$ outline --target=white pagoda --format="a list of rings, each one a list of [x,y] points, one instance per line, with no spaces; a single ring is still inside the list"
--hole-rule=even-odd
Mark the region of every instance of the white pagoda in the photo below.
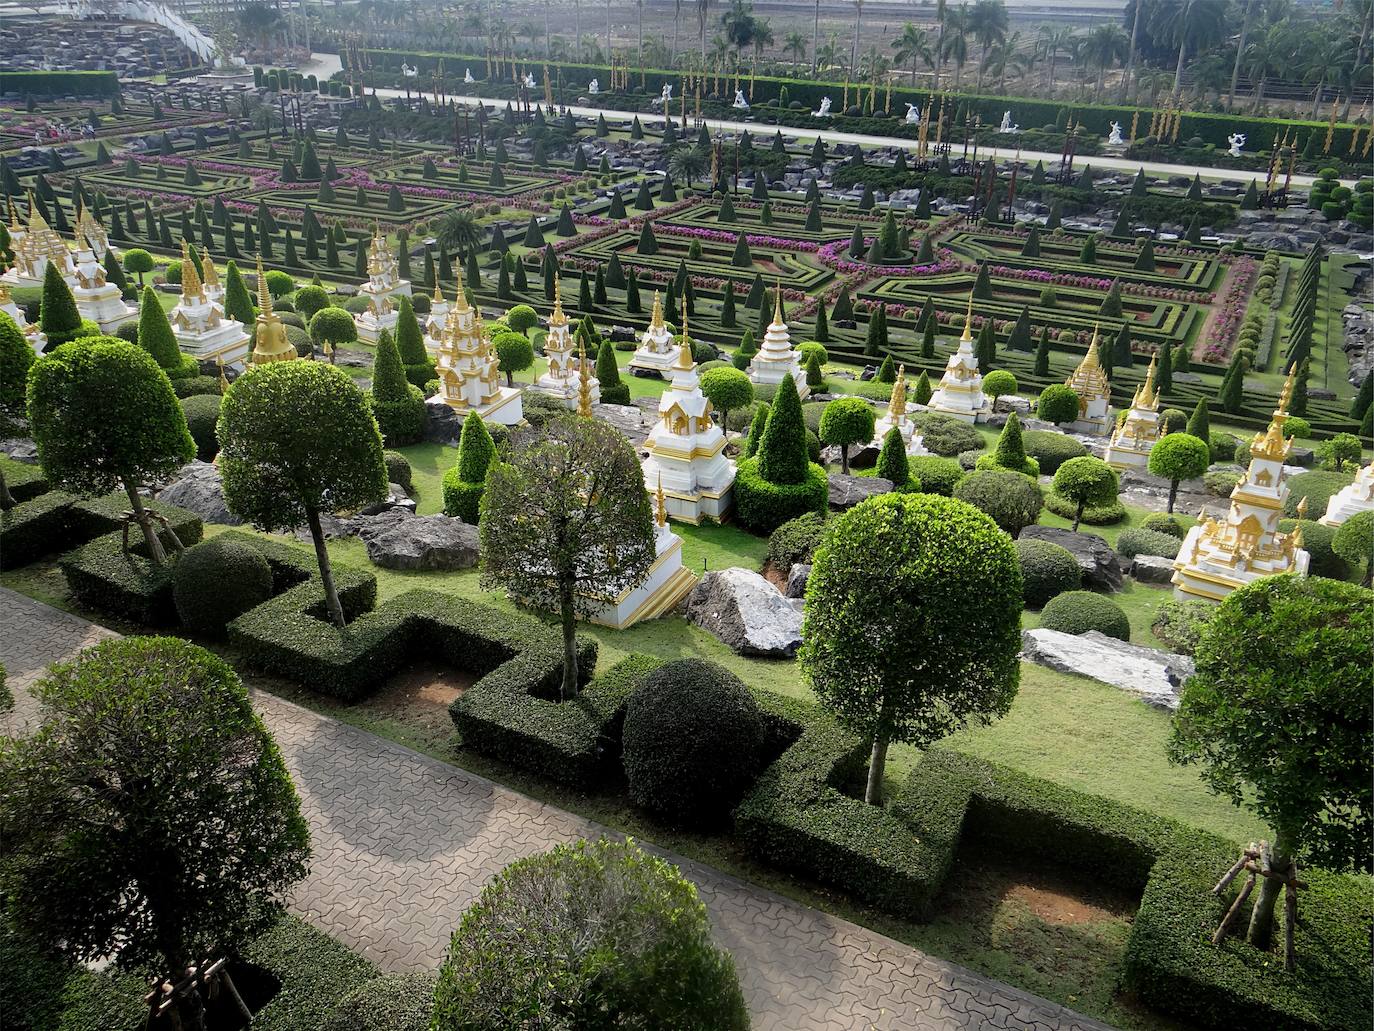
[[[784,321],[782,306],[781,289],[780,284],[775,291],[775,309],[773,319],[767,328],[758,351],[752,359],[748,373],[755,386],[769,386],[776,388],[785,376],[791,375],[801,398],[805,400],[810,391],[802,364],[800,352],[792,348],[788,327]]]
[[[631,370],[639,369],[658,374],[666,378],[670,376],[672,367],[677,361],[678,346],[673,342],[673,336],[664,321],[660,295],[656,290],[650,323],[628,365]]]
[[[501,386],[498,359],[486,337],[480,314],[468,304],[461,289],[447,316],[437,355],[439,398],[461,415],[475,410],[482,419],[510,426],[520,423],[523,418],[519,388]]]
[[[557,399],[570,409],[579,408],[581,395],[586,392],[589,405],[600,403],[600,383],[589,371],[585,353],[575,352],[569,320],[561,307],[561,285],[557,276],[554,282],[554,306],[549,318],[547,334],[543,346],[544,356],[548,364],[547,370],[536,379],[533,389]]]
[[[106,254],[110,249],[108,236],[104,228],[79,201],[74,226],[74,236],[78,251],[87,250],[98,260],[103,261]]]
[[[444,295],[441,287],[436,278],[436,283],[432,297],[430,310],[425,319],[422,327],[426,345],[431,351],[437,350],[443,332],[450,306]]]
[[[904,441],[907,454],[913,457],[931,454],[923,445],[921,434],[917,432],[914,422],[907,413],[905,369],[902,365],[898,371],[887,412],[876,421],[873,440],[880,446],[891,429],[898,428]]]
[[[736,464],[725,456],[725,436],[711,416],[712,405],[702,392],[692,355],[684,301],[682,324],[682,341],[676,362],[671,370],[671,387],[661,395],[658,420],[643,443],[649,454],[643,463],[646,487],[662,485],[665,491],[667,513],[672,517],[696,524],[704,518],[724,520],[732,505]]]
[[[73,273],[69,279],[78,312],[83,319],[96,323],[103,334],[113,334],[119,326],[138,317],[137,309],[125,304],[118,286],[108,282],[102,258],[96,254],[99,237],[94,242],[78,229],[74,233],[76,248]]]
[[[226,317],[222,305],[211,299],[197,272],[189,247],[183,240],[181,275],[181,297],[169,316],[173,331],[181,351],[200,361],[215,360],[221,365],[235,365],[245,360],[250,350],[250,334],[242,323]],[[213,270],[213,263],[208,254],[203,260],[206,271]]]
[[[1066,381],[1066,385],[1077,393],[1079,400],[1079,418],[1064,428],[1076,432],[1106,435],[1112,427],[1114,415],[1110,403],[1110,382],[1098,359],[1099,326],[1095,325],[1093,335],[1086,354],[1076,369]]]
[[[46,338],[37,325],[27,322],[24,312],[13,299],[9,283],[0,278],[0,310],[11,317],[36,353],[41,355],[46,345]]]
[[[665,492],[660,483],[655,494],[655,520],[654,533],[656,557],[644,578],[614,598],[595,598],[599,606],[589,617],[592,622],[619,629],[672,612],[697,583],[697,577],[683,565],[683,541],[669,527]]]
[[[985,421],[991,411],[991,401],[982,391],[982,379],[974,349],[974,341],[971,330],[972,298],[970,293],[964,329],[955,352],[950,356],[939,386],[934,392],[926,406],[927,410],[956,418],[971,423]]]
[[[20,228],[12,214],[10,233],[14,264],[0,279],[11,287],[38,287],[42,285],[48,263],[55,263],[64,279],[72,282],[75,269],[72,256],[61,236],[47,223],[30,193],[29,216],[27,226]]]
[[[1156,361],[1152,358],[1144,383],[1137,390],[1124,420],[1117,426],[1106,452],[1106,462],[1118,470],[1145,469],[1153,446],[1160,438],[1161,430],[1158,413],[1159,397],[1155,390]]]
[[[1359,512],[1374,509],[1374,461],[1357,472],[1354,482],[1344,487],[1330,498],[1325,513],[1318,521],[1327,526],[1337,527]]]
[[[368,299],[368,308],[354,316],[359,338],[365,342],[376,343],[383,329],[394,332],[399,316],[392,299],[401,296],[412,296],[411,282],[400,277],[396,259],[385,236],[375,224],[374,231],[369,246],[367,264],[369,280],[359,287],[358,296]]]
[[[1231,591],[1262,577],[1292,572],[1306,575],[1310,556],[1303,550],[1301,525],[1286,534],[1277,531],[1289,489],[1285,481],[1285,460],[1293,444],[1282,434],[1294,380],[1290,372],[1267,432],[1255,435],[1250,447],[1251,461],[1245,476],[1232,491],[1229,511],[1221,522],[1202,513],[1200,523],[1187,532],[1174,565],[1175,596],[1180,599],[1223,600]],[[1299,519],[1306,516],[1306,498],[1298,506]]]

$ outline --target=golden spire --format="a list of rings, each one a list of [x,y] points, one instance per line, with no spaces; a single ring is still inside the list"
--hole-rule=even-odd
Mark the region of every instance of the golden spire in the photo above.
[[[889,413],[895,425],[905,414],[906,404],[905,368],[903,364],[899,369],[892,393],[889,408]]]
[[[1153,410],[1157,407],[1158,401],[1154,388],[1155,381],[1157,356],[1152,356],[1144,383],[1137,391],[1131,407]]]
[[[12,235],[16,232],[23,232],[18,222],[17,212],[14,204],[13,197],[9,197],[7,200],[9,220],[9,228]]]
[[[679,370],[688,371],[694,368],[691,345],[688,327],[688,316],[686,300],[684,296],[681,305],[682,331],[677,360],[674,367]]]
[[[1082,407],[1089,398],[1110,397],[1110,383],[1098,360],[1098,345],[1100,333],[1100,324],[1095,323],[1092,339],[1082,360],[1065,383],[1078,393]]]
[[[201,252],[202,262],[202,282],[205,287],[218,287],[219,283],[213,259],[209,251],[208,247],[202,246]]]
[[[592,409],[590,384],[585,347],[585,342],[579,337],[578,357],[579,365],[578,409],[579,416],[592,417]]]
[[[775,308],[773,320],[774,324],[783,324],[783,319],[780,278],[775,281]]]
[[[661,471],[658,475],[658,480],[656,492],[656,524],[660,527],[665,526],[667,522],[666,501],[662,483]]]
[[[257,321],[260,326],[264,321],[271,320],[274,316],[270,292],[267,286],[262,258],[259,253],[256,264],[256,273],[259,307]]]
[[[28,193],[29,209],[29,215],[28,228],[31,232],[36,230],[41,231],[47,230],[49,227],[37,203],[33,190],[29,189]]]
[[[436,280],[432,297],[433,302],[443,303],[445,299],[443,294],[441,285],[436,276]]]
[[[230,386],[222,356],[217,356],[217,363],[221,390],[221,394],[227,392]]]
[[[1079,367],[1080,370],[1089,370],[1101,367],[1098,358],[1098,348],[1100,329],[1100,323],[1095,323],[1092,338],[1086,353]]]
[[[568,321],[561,304],[561,278],[556,272],[553,278],[554,305],[549,322],[550,326],[566,326]]]
[[[960,342],[972,342],[971,326],[972,312],[973,292],[970,291],[967,304],[966,319]]]
[[[182,245],[182,260],[181,267],[182,289],[182,302],[189,304],[197,300],[203,303],[205,299],[204,291],[197,273],[195,264],[187,242],[183,238]]]
[[[1270,423],[1265,433],[1254,435],[1250,449],[1252,457],[1269,459],[1280,463],[1285,460],[1292,446],[1292,441],[1284,436],[1283,427],[1289,417],[1287,412],[1295,382],[1298,368],[1296,362],[1290,370],[1281,391],[1277,407],[1273,413]]]
[[[1305,494],[1300,500],[1296,510],[1296,515],[1299,520],[1305,519],[1308,509],[1308,498]]]
[[[656,329],[660,329],[664,327],[664,322],[660,291],[655,291],[651,322],[651,328]]]
[[[450,309],[451,314],[467,313],[470,309],[464,289],[459,285],[455,292],[454,306]]]
[[[297,355],[294,347],[287,338],[285,326],[274,312],[261,256],[257,260],[257,280],[259,300],[259,310],[256,322],[254,345],[250,360],[253,364],[257,364],[296,359]]]

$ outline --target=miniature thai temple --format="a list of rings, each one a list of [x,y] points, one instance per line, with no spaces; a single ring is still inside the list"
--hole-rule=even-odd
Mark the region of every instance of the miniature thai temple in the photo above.
[[[46,346],[46,336],[42,333],[37,324],[28,323],[23,311],[13,299],[10,284],[0,277],[0,310],[11,317],[36,353],[41,354]]]
[[[1113,412],[1110,406],[1110,382],[1098,359],[1099,326],[1095,325],[1091,342],[1083,359],[1065,383],[1078,394],[1079,401],[1079,418],[1063,428],[1082,433],[1106,434],[1112,428]]]
[[[668,516],[696,524],[704,518],[723,520],[732,506],[735,463],[725,457],[725,435],[711,417],[712,405],[702,392],[692,355],[684,301],[681,344],[677,360],[671,370],[671,386],[661,394],[658,419],[643,445],[649,453],[643,464],[646,486],[655,490],[660,482],[664,489]]]
[[[169,316],[173,331],[181,351],[200,361],[214,360],[223,365],[235,365],[245,360],[250,350],[250,334],[242,323],[226,317],[222,305],[211,299],[199,275],[189,247],[183,242],[181,272],[181,297]],[[203,267],[213,271],[213,262],[206,256]]]
[[[678,346],[674,343],[672,334],[665,322],[659,293],[656,290],[650,323],[628,365],[631,370],[642,370],[660,375],[666,378],[671,377],[671,369],[677,359]]]
[[[1374,510],[1374,461],[1357,472],[1355,480],[1330,497],[1326,511],[1318,522],[1331,527],[1336,527],[1342,524],[1352,516],[1362,511]]]
[[[875,423],[874,442],[880,446],[890,430],[894,428],[898,429],[904,441],[907,454],[912,457],[931,454],[923,445],[921,436],[917,431],[914,423],[907,411],[905,369],[902,365],[898,371],[887,412]]]
[[[411,296],[411,282],[400,277],[396,259],[380,227],[375,227],[369,246],[367,264],[369,280],[359,287],[358,296],[367,299],[368,307],[354,317],[359,339],[374,344],[384,329],[394,332],[399,317],[393,299],[400,296]]]
[[[203,246],[201,250],[201,280],[202,288],[208,300],[222,306],[224,293],[224,289],[218,278],[214,262],[208,248]]]
[[[982,391],[982,377],[979,371],[972,332],[972,294],[970,294],[964,329],[955,352],[950,356],[939,386],[926,405],[927,410],[973,423],[986,420],[991,411],[991,401]]]
[[[1228,514],[1219,521],[1203,513],[1199,524],[1189,529],[1175,561],[1173,580],[1176,598],[1220,601],[1235,589],[1261,577],[1285,573],[1307,574],[1309,555],[1303,550],[1301,525],[1284,534],[1277,530],[1290,489],[1285,481],[1285,460],[1293,444],[1282,434],[1294,380],[1290,372],[1267,432],[1255,435],[1250,447],[1251,460],[1245,475],[1232,492]],[[1298,506],[1299,519],[1306,516],[1306,498]]]
[[[660,483],[655,492],[655,515],[654,536],[656,556],[645,577],[613,598],[597,599],[599,606],[589,617],[592,622],[619,629],[672,612],[697,583],[697,577],[683,565],[683,541],[669,528],[666,496]]]
[[[79,231],[75,231],[76,252],[73,259],[73,276],[68,278],[76,304],[77,310],[82,319],[97,323],[102,334],[114,334],[120,325],[137,319],[138,311],[124,302],[119,287],[107,281],[102,257],[98,256],[91,241]]]
[[[448,312],[437,355],[439,398],[464,417],[468,411],[476,411],[482,419],[508,425],[519,424],[523,418],[519,388],[501,386],[498,358],[486,337],[480,314],[468,302],[460,289],[453,305]]]
[[[449,303],[445,297],[437,280],[431,299],[430,310],[425,319],[422,327],[426,345],[431,351],[437,350],[450,307]]]
[[[14,264],[0,279],[12,287],[37,287],[42,285],[47,265],[54,262],[64,278],[71,282],[75,270],[72,256],[61,236],[48,225],[31,194],[27,226],[21,229],[13,219],[9,228]]]
[[[777,387],[785,376],[791,375],[802,400],[809,396],[810,388],[807,383],[799,351],[792,348],[789,331],[783,316],[781,292],[780,286],[775,292],[775,309],[773,319],[767,328],[758,351],[752,359],[747,373],[756,387],[765,386]]]
[[[285,326],[274,312],[261,257],[257,260],[258,311],[253,339],[253,348],[248,360],[252,364],[262,364],[299,358],[297,352],[288,339]]]
[[[554,282],[554,306],[549,318],[547,334],[543,346],[544,356],[548,364],[547,370],[536,379],[533,389],[557,399],[570,409],[579,409],[581,394],[586,391],[590,406],[600,403],[600,385],[588,366],[585,354],[575,353],[570,323],[561,306],[561,284],[556,276]]]
[[[85,250],[90,252],[96,260],[102,261],[110,248],[107,234],[104,228],[78,200],[77,212],[73,228],[73,232],[78,252]]]
[[[1106,462],[1119,470],[1146,468],[1151,450],[1160,437],[1160,425],[1158,411],[1159,397],[1155,390],[1156,361],[1152,358],[1144,383],[1137,390],[1124,420],[1117,426],[1106,452]]]

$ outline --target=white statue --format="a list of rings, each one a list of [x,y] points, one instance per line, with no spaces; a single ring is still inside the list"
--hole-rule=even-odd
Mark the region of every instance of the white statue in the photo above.
[[[732,107],[739,110],[749,110],[749,105],[742,90],[737,89],[735,92],[735,98]]]
[[[1107,142],[1107,146],[1123,146],[1125,142],[1122,137],[1122,124],[1118,121],[1112,121],[1110,132]]]
[[[522,82],[524,87],[528,89],[535,89],[537,85],[534,77],[531,73],[526,73],[523,78]]]
[[[474,84],[476,81],[471,72],[470,68],[465,68],[464,83],[467,84]]]
[[[1247,134],[1237,134],[1228,135],[1228,142],[1230,146],[1229,156],[1236,157],[1241,157],[1241,149],[1247,141]]]
[[[1008,110],[1004,112],[998,131],[1000,134],[1013,134],[1019,131],[1019,125],[1012,125],[1011,120],[1011,112]]]
[[[599,83],[599,79],[594,78],[589,82],[588,89],[590,95],[598,95],[600,91]]]
[[[921,121],[920,112],[917,106],[912,103],[906,103],[907,111],[905,118],[906,123],[912,125],[919,126]]]
[[[822,97],[819,109],[813,113],[813,117],[826,117],[830,115],[831,106],[832,102],[830,96]]]
[[[415,66],[411,66],[403,63],[401,70],[403,77],[408,78],[414,78],[418,76],[418,68]]]
[[[660,99],[665,108],[672,101],[672,87],[671,83],[665,82],[663,85]]]

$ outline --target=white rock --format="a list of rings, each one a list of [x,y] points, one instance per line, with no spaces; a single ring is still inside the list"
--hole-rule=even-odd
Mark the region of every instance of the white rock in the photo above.
[[[764,577],[750,570],[733,567],[705,574],[688,598],[686,614],[688,620],[713,634],[738,654],[774,658],[792,658],[801,644],[802,602],[786,598]]]
[[[1194,670],[1193,661],[1188,657],[1122,642],[1094,630],[1079,636],[1048,629],[1038,628],[1022,631],[1022,658],[1061,672],[1073,673],[1093,678],[1137,696],[1149,705],[1171,711],[1177,710],[1179,689]]]

